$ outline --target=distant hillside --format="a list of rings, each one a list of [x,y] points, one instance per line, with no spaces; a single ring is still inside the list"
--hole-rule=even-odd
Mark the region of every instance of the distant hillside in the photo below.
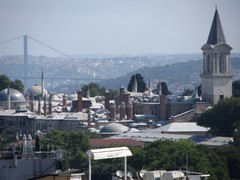
[[[120,77],[116,78],[108,79],[101,82],[100,85],[111,89],[117,89],[121,86],[123,86],[127,87],[128,84],[130,79],[133,74],[140,73],[144,78],[145,82],[149,82],[148,81],[150,77],[151,83],[151,88],[154,89],[159,81],[164,81],[166,82],[168,86],[170,91],[174,94],[178,94],[182,93],[184,89],[194,89],[195,85],[197,85],[201,84],[200,74],[202,69],[202,60],[199,60],[195,61],[181,62],[169,65],[152,67],[145,67],[132,72]],[[240,58],[238,58],[234,57],[233,59],[232,57],[232,69],[234,76],[234,80],[236,79],[240,79]]]
[[[175,94],[179,94],[183,92],[184,89],[193,89],[195,85],[201,83],[199,75],[202,68],[201,54],[179,54],[177,55],[154,55],[132,56],[106,57],[108,56],[98,57],[80,57],[72,60],[59,58],[52,58],[44,56],[29,56],[29,61],[28,65],[29,71],[29,86],[36,84],[40,84],[41,72],[43,69],[45,81],[44,79],[45,88],[49,91],[69,93],[75,91],[84,85],[90,82],[99,82],[100,86],[105,86],[106,88],[117,89],[121,86],[127,87],[129,81],[132,75],[139,72],[144,78],[146,83],[151,78],[151,88],[156,88],[156,84],[160,81],[166,81],[170,91]],[[4,56],[0,57],[0,74],[7,74],[12,80],[19,79],[23,81],[23,57],[19,55],[14,56]],[[232,68],[236,79],[239,78],[240,70],[240,54],[232,54]],[[100,83],[100,79],[104,79]]]

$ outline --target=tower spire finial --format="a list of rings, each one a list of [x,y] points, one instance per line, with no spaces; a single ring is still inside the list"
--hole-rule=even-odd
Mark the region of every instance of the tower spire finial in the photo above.
[[[215,4],[215,10],[217,10],[217,4]]]

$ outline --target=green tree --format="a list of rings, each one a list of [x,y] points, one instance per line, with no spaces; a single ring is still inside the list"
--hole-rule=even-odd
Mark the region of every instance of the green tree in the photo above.
[[[233,133],[235,129],[239,130],[240,128],[240,98],[231,98],[229,99],[223,100],[218,102],[214,107],[208,110],[202,114],[197,118],[197,124],[201,126],[210,127],[210,131],[213,135],[224,136],[233,136]]]
[[[4,75],[0,75],[0,91],[9,87],[12,88],[16,89],[23,93],[24,91],[24,86],[20,80],[11,81],[8,77],[9,76]]]
[[[84,85],[82,88],[83,93],[83,97],[84,95],[86,98],[88,90],[90,91],[90,95],[91,97],[98,96],[103,96],[105,94],[106,90],[106,88],[105,87],[101,87],[96,83],[92,83],[94,82],[87,84],[89,85]],[[117,95],[117,91],[115,90],[109,89],[110,97],[111,99],[115,99],[113,98]]]
[[[168,89],[168,87],[166,83],[165,82],[161,82],[162,92],[163,95],[171,95],[171,93]]]
[[[64,165],[65,169],[72,168],[78,168],[84,170],[88,169],[87,168],[88,156],[87,158],[86,151],[91,148],[90,147],[89,139],[87,135],[81,132],[73,132],[55,131],[51,131],[43,137],[40,140],[41,149],[44,150],[56,150],[60,148],[61,149],[65,151],[67,155],[67,159],[64,161]]]
[[[184,92],[180,95],[185,96],[191,96],[192,95],[194,91],[190,89],[184,89]]]
[[[210,149],[205,146],[195,144],[189,140],[181,140],[177,141],[165,140],[160,140],[162,141],[157,141],[147,145],[143,149],[141,153],[141,149],[138,153],[135,149],[133,152],[133,156],[129,158],[129,166],[137,167],[135,171],[139,171],[140,169],[153,170],[161,169],[168,170],[180,169],[184,170],[188,169],[190,171],[198,172],[207,173],[211,174],[211,179],[228,179],[228,168],[226,158],[220,156],[213,151],[215,150]],[[187,158],[188,156],[188,167],[186,166]],[[134,153],[137,152],[135,155]]]
[[[140,92],[145,92],[146,88],[146,84],[143,77],[142,76],[142,75],[137,73],[136,75],[132,75],[131,79],[130,80],[128,85],[127,90],[131,92],[133,91],[133,88],[134,84],[136,78],[137,81],[137,91]]]
[[[232,89],[233,97],[240,97],[240,80],[237,80],[233,82],[232,85]]]

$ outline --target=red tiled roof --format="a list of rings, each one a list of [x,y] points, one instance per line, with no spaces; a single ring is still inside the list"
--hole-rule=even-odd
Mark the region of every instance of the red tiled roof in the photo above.
[[[142,142],[131,139],[90,139],[90,143],[91,145],[96,147],[97,145],[97,147],[102,146],[120,145],[123,146],[121,145],[130,146],[144,146],[144,143]]]

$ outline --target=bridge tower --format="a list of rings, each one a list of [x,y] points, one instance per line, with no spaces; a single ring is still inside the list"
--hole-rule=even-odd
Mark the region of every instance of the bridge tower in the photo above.
[[[23,37],[23,44],[24,50],[23,48],[24,53],[23,51],[24,55],[24,89],[26,90],[28,87],[28,37],[29,36],[25,35]]]

